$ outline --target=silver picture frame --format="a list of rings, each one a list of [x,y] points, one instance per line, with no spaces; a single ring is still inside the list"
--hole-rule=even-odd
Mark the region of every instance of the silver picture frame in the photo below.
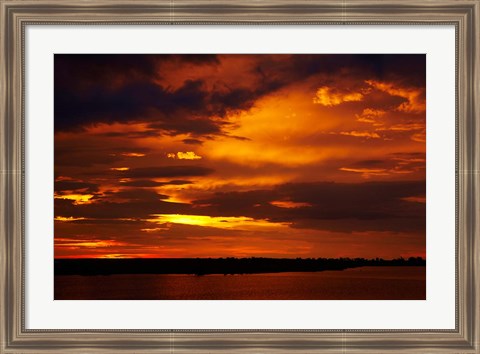
[[[406,353],[480,353],[480,256],[480,192],[480,150],[480,0],[297,0],[233,0],[68,0],[0,0],[0,171],[0,353],[64,353],[68,352],[95,353],[311,353]],[[373,25],[378,26],[401,25],[455,25],[456,37],[456,322],[455,329],[435,330],[346,330],[290,330],[241,329],[235,330],[107,330],[54,330],[28,329],[25,325],[25,235],[24,215],[25,199],[24,179],[26,174],[24,156],[25,142],[25,31],[27,26],[70,25],[190,25],[312,25]]]

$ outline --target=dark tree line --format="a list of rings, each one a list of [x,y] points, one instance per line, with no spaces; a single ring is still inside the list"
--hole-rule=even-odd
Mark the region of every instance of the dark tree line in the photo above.
[[[357,258],[263,258],[259,257],[243,258],[180,258],[156,259],[55,259],[54,264],[55,275],[99,275],[122,274],[190,274],[194,275],[221,274],[227,275],[234,274],[270,273],[285,272],[312,272],[330,270],[343,270],[349,268],[368,266],[426,266],[426,261],[420,257],[401,258],[388,260],[377,258],[373,259]]]

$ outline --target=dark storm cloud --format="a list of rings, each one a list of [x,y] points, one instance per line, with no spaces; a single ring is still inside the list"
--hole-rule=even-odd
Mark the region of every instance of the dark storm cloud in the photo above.
[[[426,223],[424,219],[408,217],[398,217],[396,218],[383,218],[369,220],[355,219],[356,218],[348,219],[346,218],[341,220],[333,219],[296,219],[291,225],[292,228],[299,229],[307,229],[326,230],[334,232],[346,233],[355,232],[391,232],[420,234],[424,234],[426,229]]]
[[[55,127],[56,131],[76,129],[82,126],[86,126],[99,122],[107,123],[120,122],[128,122],[136,120],[145,121],[148,115],[155,115],[152,119],[183,111],[191,112],[205,108],[206,93],[201,90],[202,81],[188,81],[180,88],[174,91],[170,91],[154,83],[136,81],[118,88],[110,89],[100,85],[91,88],[85,92],[80,92],[73,90],[55,90]],[[217,132],[213,123],[206,121],[202,131]],[[171,122],[172,126],[166,129],[174,130],[182,129],[175,126],[175,122]],[[169,122],[159,121],[160,125]],[[183,119],[189,121],[189,116]],[[183,125],[187,123],[182,121]]]
[[[221,134],[225,123],[222,119],[229,112],[250,109],[258,99],[292,83],[304,80],[314,75],[320,75],[318,85],[328,85],[326,77],[336,73],[359,79],[395,80],[410,85],[423,86],[425,79],[425,55],[286,55],[282,56],[268,55],[253,56],[257,62],[250,70],[257,79],[252,85],[244,86],[242,82],[226,85],[219,77],[209,78],[209,86],[202,80],[189,80],[186,76],[182,85],[174,89],[162,86],[154,79],[161,77],[162,73],[158,69],[158,63],[167,61],[185,63],[193,68],[204,65],[218,65],[223,61],[228,60],[232,56],[200,55],[55,55],[55,131],[69,131],[83,128],[97,123],[128,122],[138,121],[150,123],[149,137],[159,130],[173,135],[184,133],[195,136]]]
[[[245,216],[254,218],[265,219],[275,222],[291,222],[293,227],[302,228],[311,228],[335,231],[365,231],[369,230],[400,231],[413,230],[424,231],[425,223],[425,204],[406,201],[404,198],[425,195],[425,181],[409,181],[403,182],[334,183],[329,182],[290,184],[281,185],[272,190],[260,190],[245,192],[218,193],[214,197],[196,201],[196,213],[203,212],[208,215],[223,216]],[[297,203],[300,207],[284,208],[270,204],[276,201],[287,201],[293,203]]]
[[[217,236],[221,237],[230,236],[234,242],[235,236],[242,235],[242,231],[223,229],[213,227],[182,224],[165,224],[150,222],[142,220],[129,220],[99,219],[96,220],[88,219],[65,222],[55,222],[55,230],[62,234],[62,238],[69,239],[74,242],[80,238],[93,241],[114,239],[118,241],[144,245],[158,245],[159,241],[168,241],[169,245],[175,244],[182,240],[191,242],[193,234],[195,239],[203,238],[208,241]],[[141,229],[157,229],[152,232],[146,233]],[[96,232],[92,235],[92,226],[94,226]]]
[[[103,139],[93,136],[75,136],[64,139],[55,139],[54,153],[55,167],[64,166],[90,167],[94,165],[111,164],[124,160],[128,157],[122,153],[147,153],[150,149],[141,148],[130,146],[127,149],[122,142],[112,142],[111,140]]]
[[[427,155],[423,152],[399,152],[395,153],[388,154],[394,158],[398,158],[414,160],[425,160],[426,156]]]
[[[59,216],[95,219],[135,218],[146,219],[151,218],[153,214],[179,214],[206,215],[224,217],[235,216],[250,217],[256,219],[264,219],[274,222],[287,222],[294,228],[302,228],[343,232],[366,231],[425,232],[425,204],[411,201],[405,198],[425,195],[425,181],[409,181],[404,182],[335,183],[331,182],[303,183],[294,183],[281,185],[271,190],[255,190],[244,192],[217,193],[210,198],[195,201],[191,204],[173,203],[163,201],[169,196],[159,194],[152,190],[138,189],[130,189],[107,193],[90,204],[76,204],[66,199],[55,199],[55,215]],[[293,207],[279,207],[278,201],[291,203]]]
[[[413,155],[406,154],[408,155],[397,155],[397,157],[386,159],[381,160],[377,159],[367,160],[363,160],[347,163],[342,167],[344,168],[357,169],[359,173],[371,171],[375,172],[375,170],[383,171],[390,174],[401,173],[412,173],[415,171],[420,171],[425,169],[425,163],[424,156],[420,155],[419,157],[409,157]]]
[[[362,55],[361,59],[370,65],[372,72],[377,79],[387,81],[394,81],[402,85],[418,87],[426,87],[426,55],[422,54],[402,54],[390,55],[386,54],[384,55]]]
[[[123,228],[127,225],[143,226],[146,223],[139,219],[130,219],[132,220],[126,219],[79,219],[75,220],[68,221],[67,225],[68,224],[76,225],[80,224],[87,225],[104,225],[119,226]],[[79,229],[77,225],[75,229],[78,233]],[[94,235],[90,237],[96,238],[99,236]],[[60,225],[64,225],[63,221]],[[136,228],[135,231],[139,231]]]
[[[359,80],[372,79],[399,82],[408,86],[425,87],[425,78],[426,56],[422,54],[376,54],[336,55],[294,54],[296,55],[285,56],[285,60],[281,61],[274,60],[275,56],[259,56],[256,72],[267,82],[273,82],[280,87],[286,84],[307,79],[318,74],[323,81],[319,84],[335,83],[338,77],[345,76]]]
[[[190,54],[186,55],[178,54],[172,54],[171,57],[178,60],[195,64],[206,65],[218,65],[220,62],[217,55],[215,54]]]
[[[201,65],[216,65],[219,63],[217,55],[205,54],[179,55],[149,55],[127,54],[54,54],[55,76],[55,86],[62,87],[70,87],[73,81],[77,86],[77,88],[87,88],[91,85],[95,85],[99,82],[106,83],[119,80],[149,80],[156,77],[160,77],[161,73],[158,69],[158,64],[164,61],[173,60]]]
[[[271,82],[263,82],[255,89],[237,88],[228,90],[227,92],[215,92],[210,96],[210,101],[216,108],[216,114],[222,116],[231,111],[238,111],[247,110],[251,108],[256,100],[261,97],[278,89],[284,85],[279,82],[273,81]]]
[[[152,214],[173,214],[184,213],[188,208],[187,204],[165,202],[160,200],[147,200],[120,202],[111,202],[104,200],[89,204],[74,204],[72,200],[55,198],[54,207],[56,216],[65,216],[77,218],[81,217],[91,219],[117,219],[122,218],[126,219],[147,218]]]
[[[175,90],[161,86],[151,80],[154,76],[154,61],[166,58],[180,60],[198,65],[218,62],[217,56],[159,56],[158,58],[150,56],[128,56],[124,59],[120,56],[98,56],[98,60],[93,56],[59,56],[55,61],[55,131],[74,130],[97,123],[144,121],[150,122],[152,130],[164,130],[172,134],[189,133],[194,135],[215,134],[221,132],[221,122],[211,121],[210,116],[223,116],[230,110],[248,109],[265,88],[257,89],[252,91],[234,88],[217,92],[209,92],[202,80],[186,80],[183,85]],[[112,67],[106,64],[112,59]],[[119,69],[123,66],[126,68],[123,72]]]
[[[292,184],[283,185],[278,188],[279,193],[290,197],[293,202],[304,202],[312,204],[317,209],[308,215],[311,217],[332,219],[349,218],[366,219],[388,217],[403,217],[407,215],[412,216],[416,215],[409,208],[405,209],[406,204],[400,199],[405,197],[423,195],[425,192],[425,181],[407,181],[405,182],[371,182],[355,184],[353,183],[332,183],[324,182],[320,183]]]
[[[174,166],[152,167],[134,168],[127,171],[122,171],[121,174],[123,177],[134,178],[163,178],[188,177],[203,176],[208,175],[214,172],[214,170],[205,167],[197,166],[191,166],[186,165],[182,166]]]
[[[424,87],[426,80],[426,56],[422,54],[358,54],[356,55],[326,55],[322,56],[314,55],[294,55],[292,58],[294,70],[291,71],[298,77],[305,78],[317,74],[321,72],[325,73],[346,72],[360,76],[373,78],[383,81],[399,81],[410,86]]]
[[[67,144],[61,143],[56,143],[54,149],[55,153],[54,158],[56,167],[63,166],[72,166],[89,167],[98,164],[110,164],[124,159],[124,157],[112,153],[111,148],[105,148],[97,150],[93,149],[90,147],[83,147],[85,148],[70,146],[67,141]]]
[[[142,138],[157,137],[161,135],[161,131],[160,133],[157,129],[147,129],[140,131],[118,132],[107,132],[97,134],[102,136],[116,138],[116,137],[125,138],[141,139]]]
[[[379,160],[373,159],[371,160],[362,160],[355,163],[355,166],[362,167],[369,167],[380,166],[386,163],[388,161],[383,160]]]
[[[130,83],[118,89],[110,89],[100,86],[92,87],[86,92],[78,92],[66,90],[56,90],[55,95],[55,127],[56,131],[77,129],[100,122],[107,123],[140,121],[149,122],[149,129],[166,131],[172,134],[190,133],[194,135],[219,134],[225,122],[210,119],[213,115],[222,117],[231,111],[244,110],[250,108],[258,97],[264,94],[265,88],[252,91],[244,89],[233,89],[222,92],[209,93],[201,80],[192,81],[188,80],[181,87],[173,91],[151,82],[136,82]]]
[[[203,143],[203,141],[196,139],[183,139],[182,142],[189,145],[202,145]]]
[[[122,183],[122,185],[126,186],[139,187],[154,187],[170,185],[185,185],[192,184],[193,182],[185,180],[174,180],[166,182],[159,182],[152,180],[132,180],[134,181],[130,181]]]
[[[55,88],[70,89],[74,88],[79,89],[87,89],[92,85],[97,85],[98,82],[103,82],[105,85],[110,84],[115,80],[122,79],[148,79],[156,76],[156,56],[151,55],[111,54],[54,54],[54,64],[55,68],[54,77]]]
[[[115,192],[105,192],[105,198],[109,200],[116,199],[125,199],[129,201],[136,201],[153,202],[161,200],[169,199],[169,196],[158,193],[152,190],[133,188],[129,189],[123,189],[119,191]]]
[[[81,190],[85,190],[89,193],[98,192],[98,184],[83,182],[84,181],[68,180],[65,180],[61,181],[57,181],[54,183],[55,187],[55,192],[74,191]]]
[[[364,99],[361,105],[366,105],[371,108],[375,109],[392,110],[404,103],[409,101],[406,98],[393,95],[383,92],[376,90],[372,90]],[[366,83],[360,83],[366,87],[367,87]]]

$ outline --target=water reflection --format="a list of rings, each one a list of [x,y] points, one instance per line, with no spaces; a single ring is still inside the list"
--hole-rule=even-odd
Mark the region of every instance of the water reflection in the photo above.
[[[101,300],[219,300],[375,300],[426,299],[426,280],[425,267],[404,266],[406,267],[362,267],[338,271],[252,274],[238,275],[207,275],[203,276],[142,274],[130,275],[91,276],[55,276],[55,299]]]

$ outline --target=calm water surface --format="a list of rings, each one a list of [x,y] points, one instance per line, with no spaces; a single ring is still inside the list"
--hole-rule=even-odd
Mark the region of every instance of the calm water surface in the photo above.
[[[425,267],[402,266],[398,267],[365,267],[355,268],[339,271],[275,273],[236,275],[207,275],[203,276],[185,275],[168,275],[146,274],[98,276],[55,276],[55,299],[111,300],[349,300],[426,299],[426,278]]]

